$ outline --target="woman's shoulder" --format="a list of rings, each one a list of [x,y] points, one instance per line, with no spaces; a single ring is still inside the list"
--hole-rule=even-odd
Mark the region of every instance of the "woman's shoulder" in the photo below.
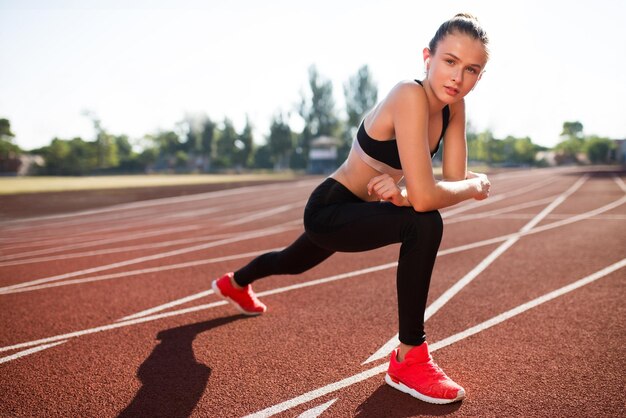
[[[395,102],[419,104],[427,104],[427,97],[423,87],[414,80],[402,80],[395,85],[391,90],[388,96],[391,101]]]

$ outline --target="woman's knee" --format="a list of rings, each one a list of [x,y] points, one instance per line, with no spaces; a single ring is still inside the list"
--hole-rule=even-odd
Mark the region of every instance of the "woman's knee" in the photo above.
[[[428,237],[432,239],[440,240],[443,234],[443,221],[439,211],[421,212],[417,212],[413,210],[409,211],[411,227],[414,233],[422,237]]]

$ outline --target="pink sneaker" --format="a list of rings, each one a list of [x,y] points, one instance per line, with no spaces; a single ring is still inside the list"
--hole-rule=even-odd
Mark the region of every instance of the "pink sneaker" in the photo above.
[[[233,272],[230,272],[212,282],[212,288],[217,295],[230,302],[239,310],[246,315],[259,315],[265,312],[267,309],[266,305],[259,301],[249,285],[242,289],[237,289],[232,285],[231,280],[233,276]]]
[[[394,350],[391,356],[389,367],[385,379],[386,383],[395,388],[416,398],[429,403],[444,404],[462,400],[465,396],[465,390],[449,378],[434,362],[428,351],[427,343],[425,342],[419,346],[412,348],[407,354],[403,362],[398,362],[397,357],[398,349]]]

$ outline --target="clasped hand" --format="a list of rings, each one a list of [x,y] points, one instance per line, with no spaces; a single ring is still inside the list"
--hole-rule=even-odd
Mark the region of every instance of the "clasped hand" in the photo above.
[[[407,203],[406,197],[402,195],[402,191],[393,178],[387,174],[382,174],[371,179],[367,186],[368,195],[376,197],[381,200],[390,202],[397,206],[405,206]]]

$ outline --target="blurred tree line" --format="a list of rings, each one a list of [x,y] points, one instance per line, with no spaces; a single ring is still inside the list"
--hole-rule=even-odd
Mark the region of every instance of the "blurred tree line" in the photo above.
[[[248,119],[239,133],[229,118],[217,122],[206,116],[187,116],[171,130],[158,132],[133,141],[127,135],[114,135],[108,132],[96,115],[89,112],[83,114],[93,122],[95,139],[87,140],[78,137],[71,139],[54,138],[49,145],[29,152],[45,158],[45,166],[39,168],[37,174],[54,175],[74,175],[152,172],[207,172],[240,171],[254,169],[279,170],[302,170],[307,168],[311,141],[321,135],[340,139],[337,166],[345,159],[358,126],[364,114],[376,104],[378,97],[377,87],[368,66],[362,66],[343,86],[346,108],[343,116],[337,111],[334,99],[332,82],[319,74],[314,64],[308,70],[308,91],[303,93],[299,104],[295,110],[304,123],[302,132],[294,132],[289,123],[292,113],[279,110],[271,119],[269,131],[264,141],[255,141],[253,127]],[[509,136],[503,139],[495,139],[491,131],[476,132],[468,122],[467,136],[469,161],[504,166],[529,166],[543,163],[536,158],[538,152],[548,150],[533,143],[529,137],[519,138]],[[606,138],[584,137],[581,122],[564,122],[561,141],[554,149],[559,163],[585,162],[610,163],[614,142]],[[23,152],[13,142],[14,135],[7,119],[0,119],[0,172],[2,162]],[[441,150],[433,161],[440,162]]]

